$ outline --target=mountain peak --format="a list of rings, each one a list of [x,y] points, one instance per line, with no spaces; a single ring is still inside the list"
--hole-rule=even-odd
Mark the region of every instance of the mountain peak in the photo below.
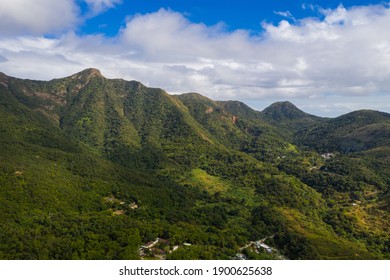
[[[279,101],[277,102],[276,102],[267,107],[266,110],[270,108],[275,108],[286,109],[290,109],[299,110],[294,104],[289,101]]]
[[[89,68],[84,70],[80,73],[84,73],[90,76],[90,77],[92,76],[96,76],[103,77],[103,76],[100,71],[99,69],[93,68]]]
[[[93,77],[105,77],[101,74],[100,70],[93,68],[88,68],[84,70],[71,76],[73,78],[78,78],[78,79],[82,78],[89,79]]]
[[[298,119],[306,117],[310,115],[302,111],[295,106],[295,105],[288,101],[284,101],[282,102],[276,102],[272,104],[268,107],[262,111],[263,114],[277,121],[288,119],[292,120],[294,119]]]

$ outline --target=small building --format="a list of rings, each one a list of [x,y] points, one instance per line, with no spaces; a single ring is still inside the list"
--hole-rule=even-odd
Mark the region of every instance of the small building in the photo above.
[[[261,248],[260,247],[264,249],[269,253],[272,253],[273,251],[273,249],[269,246],[262,242],[257,241],[255,244],[257,248]]]
[[[165,239],[159,238],[159,241],[158,242],[163,244],[166,245],[170,245],[170,242],[169,241]]]
[[[152,248],[154,246],[159,242],[159,238],[158,238],[154,241],[152,241],[148,242],[141,246],[141,248],[148,249]]]

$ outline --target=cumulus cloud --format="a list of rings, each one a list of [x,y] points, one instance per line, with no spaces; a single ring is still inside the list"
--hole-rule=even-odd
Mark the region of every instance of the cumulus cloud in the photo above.
[[[33,0],[2,0],[0,3],[0,34],[3,35],[28,34],[41,34],[62,31],[73,27],[77,22],[78,6],[76,6],[73,0]]]
[[[263,46],[277,47],[279,53],[287,54],[290,59],[296,60],[300,59],[302,63],[296,63],[292,61],[286,66],[295,71],[294,78],[303,78],[313,85],[309,90],[320,93],[325,91],[337,93],[354,94],[367,94],[389,90],[389,85],[386,81],[390,73],[390,38],[386,35],[390,22],[390,10],[383,6],[356,7],[348,10],[341,6],[334,10],[324,11],[324,20],[310,18],[302,20],[296,26],[284,21],[280,22],[278,26],[268,25],[264,26],[267,38]],[[299,67],[303,62],[305,67]],[[283,57],[284,62],[289,58]]]
[[[122,0],[34,0],[0,0],[0,35],[6,36],[27,35],[57,34],[66,31],[73,30],[87,17],[96,15],[106,10],[114,7],[122,2]],[[83,14],[77,2],[83,1],[87,4],[88,8]]]
[[[390,39],[388,32],[390,25],[390,9],[387,5],[359,6],[347,9],[341,5],[335,9],[316,8],[321,17],[297,19],[291,23],[283,19],[277,24],[263,23],[263,30],[256,35],[244,30],[227,31],[223,23],[212,26],[189,21],[184,15],[170,10],[162,9],[154,13],[134,15],[128,18],[125,25],[113,39],[102,36],[79,36],[70,31],[57,38],[29,37],[23,36],[0,39],[1,71],[20,77],[47,79],[69,75],[86,67],[100,68],[103,74],[110,78],[119,77],[138,80],[150,86],[161,87],[172,93],[196,91],[215,99],[276,100],[310,100],[312,104],[333,104],[337,98],[343,99],[343,108],[348,109],[347,98],[365,100],[369,98],[382,105],[383,96],[390,96]],[[119,1],[95,1],[97,10],[119,3]],[[349,103],[356,107],[363,106],[365,102]],[[329,107],[317,106],[317,110],[325,112]],[[34,67],[39,67],[34,76]],[[302,101],[307,108],[312,108]]]
[[[268,95],[286,97],[304,96],[332,92],[351,95],[368,94],[388,90],[386,78],[390,73],[389,47],[390,41],[386,35],[390,22],[389,10],[384,6],[355,7],[349,10],[341,6],[334,10],[321,10],[324,19],[314,18],[302,19],[293,24],[283,20],[278,25],[264,24],[264,33],[258,37],[251,36],[245,31],[226,32],[219,26],[207,26],[190,22],[180,14],[167,10],[161,10],[156,13],[136,16],[130,19],[121,34],[121,41],[134,52],[134,59],[162,64],[153,70],[154,73],[167,70],[173,71],[177,79],[185,79],[188,88],[202,90],[216,97],[224,95],[242,95],[261,98]],[[185,66],[187,71],[176,71],[171,66]],[[176,91],[186,89],[177,87]]]
[[[202,58],[204,57],[217,58],[221,55],[220,44],[225,43],[230,44],[226,50],[232,51],[234,47],[233,44],[246,43],[247,34],[241,31],[237,31],[230,34],[224,32],[222,23],[211,27],[201,24],[197,24],[189,22],[182,14],[161,8],[158,12],[144,15],[136,15],[129,20],[121,33],[121,37],[123,43],[137,51],[139,55],[151,58],[154,60],[179,61],[194,60],[194,58]]]

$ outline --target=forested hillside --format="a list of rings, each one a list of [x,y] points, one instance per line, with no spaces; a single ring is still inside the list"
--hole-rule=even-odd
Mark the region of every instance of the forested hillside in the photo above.
[[[304,113],[289,102],[275,103],[260,113],[237,101],[214,101],[196,93],[170,95],[161,89],[149,88],[139,82],[104,78],[97,69],[88,69],[69,77],[47,81],[21,80],[0,73],[0,259],[281,259],[390,259],[390,194],[390,114],[372,111],[357,111],[334,119],[322,118]],[[264,239],[273,252],[260,247],[245,245]]]

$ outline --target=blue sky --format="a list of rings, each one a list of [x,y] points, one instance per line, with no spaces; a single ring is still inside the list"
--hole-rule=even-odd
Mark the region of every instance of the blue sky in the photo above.
[[[243,0],[238,1],[146,0],[1,0],[0,5],[0,71],[15,77],[46,80],[67,76],[89,67],[99,68],[106,77],[140,81],[148,86],[162,88],[173,94],[195,91],[216,100],[241,100],[259,111],[276,101],[289,100],[308,113],[324,116],[337,116],[357,109],[372,109],[390,112],[390,4],[385,1],[353,1],[293,0],[265,1]]]
[[[348,0],[341,1],[327,0],[312,1],[300,0],[295,1],[291,0],[262,1],[246,0],[239,1],[235,0],[147,0],[128,0],[123,2],[120,5],[86,21],[79,29],[80,34],[99,33],[103,33],[109,36],[115,36],[120,28],[125,24],[126,17],[138,13],[142,14],[155,12],[162,8],[169,9],[182,13],[191,21],[197,23],[204,23],[207,25],[214,25],[218,23],[223,22],[228,30],[243,29],[250,30],[255,33],[261,32],[261,25],[262,21],[277,23],[285,17],[279,14],[288,12],[297,19],[314,16],[322,16],[313,7],[320,7],[326,9],[336,9],[341,3],[346,8],[359,5],[366,5],[374,3],[380,3],[380,1]],[[86,5],[82,5],[85,13],[88,10]]]

